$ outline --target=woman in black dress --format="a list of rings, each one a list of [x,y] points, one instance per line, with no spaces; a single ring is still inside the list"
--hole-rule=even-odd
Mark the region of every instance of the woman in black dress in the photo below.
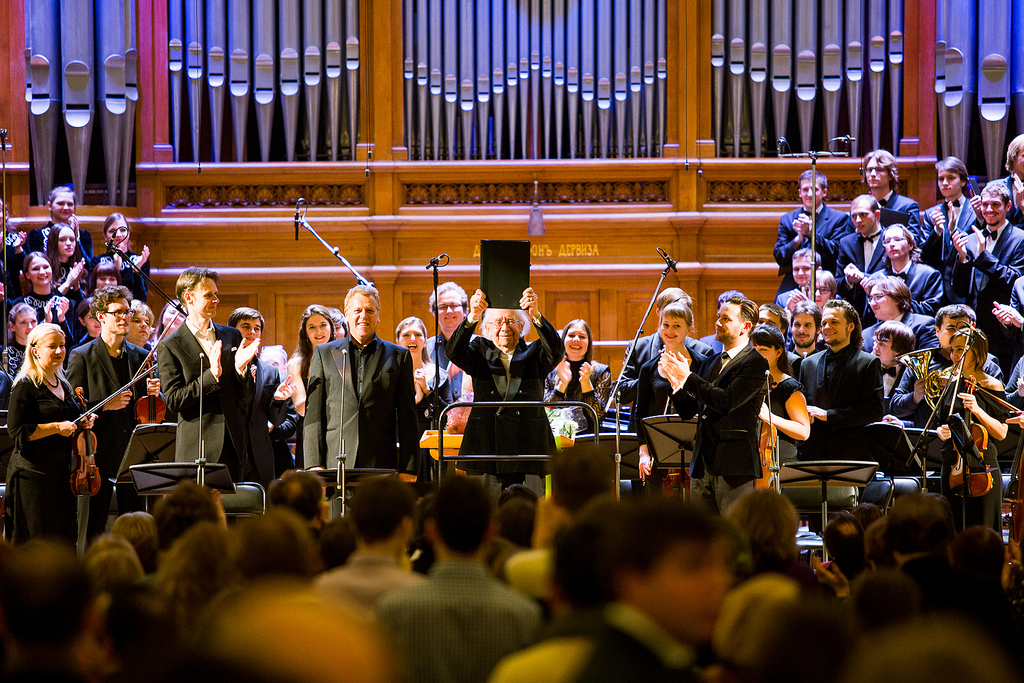
[[[981,450],[985,467],[995,469],[992,475],[993,484],[989,492],[979,497],[964,497],[953,491],[949,479],[956,458],[949,426],[943,423],[936,430],[942,442],[941,492],[949,501],[953,511],[953,519],[958,532],[966,525],[984,525],[1001,533],[1002,482],[997,457],[996,441],[1004,440],[1008,432],[1007,423],[1008,409],[990,398],[989,392],[1001,398],[1005,390],[1000,382],[984,372],[982,368],[988,353],[988,341],[982,330],[976,330],[972,344],[963,365],[963,375],[954,398],[951,391],[947,392],[939,409],[942,423],[948,418],[950,402],[955,400],[952,415],[958,415],[969,424],[980,424],[988,433],[987,447]],[[957,331],[951,339],[951,358],[955,365],[965,353],[967,332]],[[967,378],[975,380],[980,388],[971,394],[966,385]]]
[[[779,464],[796,460],[797,454],[796,441],[806,440],[810,433],[810,420],[802,384],[791,376],[791,369],[785,344],[785,338],[778,328],[770,324],[759,324],[750,335],[750,344],[768,361],[770,372],[769,393],[761,409],[760,418],[763,422],[769,421],[769,402],[772,423],[779,434]]]
[[[62,366],[65,356],[65,334],[56,324],[44,323],[34,328],[28,336],[26,357],[15,379],[8,415],[8,429],[15,446],[7,472],[6,527],[8,536],[16,546],[35,538],[56,537],[74,543],[77,538],[76,500],[70,485],[72,438],[77,428],[73,422],[82,412],[63,373]],[[91,427],[95,416],[91,416],[84,421]]]
[[[593,360],[592,332],[584,319],[576,319],[569,322],[562,331],[561,335],[566,355],[546,379],[544,400],[565,400],[586,402],[596,410],[598,418],[596,429],[600,431],[600,424],[611,389],[611,374],[609,366]],[[596,427],[591,424],[592,417],[589,411],[575,407],[570,410],[572,418],[578,426],[578,433],[593,433]]]
[[[54,286],[62,296],[79,301],[85,296],[84,289],[88,282],[89,270],[78,242],[76,230],[65,224],[57,224],[51,229],[46,240],[46,254],[51,266]]]
[[[637,389],[637,398],[634,403],[631,420],[632,430],[636,433],[639,450],[639,476],[645,481],[654,471],[653,455],[649,451],[641,420],[646,417],[667,414],[671,409],[672,388],[669,380],[660,374],[658,367],[660,357],[655,357],[640,368]],[[693,327],[692,310],[679,300],[665,307],[661,314],[660,335],[666,351],[681,353],[689,359],[691,367],[699,369],[708,358],[684,345]],[[693,417],[697,407],[695,399],[689,398],[688,402],[692,403],[693,413],[681,417],[688,418]],[[654,491],[660,491],[660,482],[656,480],[653,484]]]
[[[23,296],[13,301],[12,306],[23,301],[36,309],[38,323],[48,322],[54,323],[64,331],[66,337],[70,338],[70,330],[71,320],[74,316],[74,307],[79,299],[61,295],[54,284],[52,267],[44,253],[33,252],[26,255],[22,266],[21,279],[21,289]]]

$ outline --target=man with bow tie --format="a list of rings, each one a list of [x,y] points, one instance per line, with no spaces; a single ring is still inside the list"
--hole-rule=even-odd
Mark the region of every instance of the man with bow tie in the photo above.
[[[926,237],[921,228],[920,211],[918,202],[897,193],[898,171],[895,159],[889,151],[879,149],[872,151],[865,155],[862,161],[863,179],[869,190],[869,194],[877,201],[880,208],[907,214],[905,223],[917,239],[917,243],[922,243]]]
[[[861,195],[854,199],[851,205],[850,213],[856,232],[841,239],[839,245],[837,281],[838,293],[853,305],[859,316],[865,316],[868,312],[866,291],[869,279],[868,274],[881,270],[884,264],[885,252],[880,224],[880,211],[878,203],[872,195]]]
[[[1014,282],[1024,273],[1024,231],[1009,224],[1006,218],[1012,198],[1003,183],[992,183],[981,192],[983,226],[973,225],[971,233],[957,232],[950,236],[957,255],[953,271],[953,290],[977,313],[977,324],[989,339],[991,352],[998,360],[1004,376],[1008,376],[1012,370],[1014,358],[1014,335],[1006,334],[1004,326],[995,315],[995,303],[1010,301]]]
[[[882,240],[886,255],[885,267],[870,277],[890,276],[899,278],[909,287],[911,294],[911,312],[931,317],[941,307],[943,294],[942,276],[935,268],[919,262],[920,252],[916,244],[916,239],[907,227],[901,224],[893,224],[883,230]]]
[[[800,380],[803,385],[811,418],[811,433],[807,440],[798,444],[798,457],[802,461],[863,459],[870,449],[862,428],[883,418],[883,388],[879,358],[862,350],[862,329],[859,315],[847,301],[831,300],[824,305],[822,313],[822,337],[829,348],[805,358],[800,367]]]
[[[937,183],[943,201],[928,209],[924,216],[922,228],[928,238],[921,246],[921,262],[934,268],[942,275],[943,299],[946,303],[965,303],[953,290],[953,269],[958,258],[958,254],[952,243],[952,234],[959,232],[970,233],[977,218],[974,208],[963,192],[969,187],[968,171],[962,160],[951,156],[936,163]]]
[[[754,302],[739,296],[730,298],[720,305],[715,325],[717,339],[723,344],[723,352],[706,360],[698,372],[691,368],[689,361],[681,354],[666,352],[662,354],[658,369],[669,381],[673,389],[672,402],[676,411],[685,418],[699,412],[693,455],[690,467],[692,497],[713,511],[724,512],[732,502],[754,487],[754,478],[762,476],[758,448],[759,431],[758,416],[766,390],[767,361],[749,345],[749,335],[758,319],[758,308]]]

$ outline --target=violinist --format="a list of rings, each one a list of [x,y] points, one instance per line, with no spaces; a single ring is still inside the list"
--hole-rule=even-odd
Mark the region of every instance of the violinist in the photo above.
[[[44,323],[32,329],[27,338],[25,359],[14,380],[7,426],[15,445],[8,468],[5,521],[7,537],[17,546],[35,538],[54,537],[76,543],[76,500],[70,484],[70,466],[73,437],[77,429],[74,422],[83,412],[74,398],[72,387],[64,377],[62,367],[65,356],[65,334],[56,324]],[[92,427],[94,416],[83,420],[84,427]]]
[[[785,349],[785,338],[780,330],[772,324],[758,324],[751,333],[750,342],[754,349],[768,361],[770,374],[769,391],[766,401],[762,405],[759,416],[762,421],[762,430],[769,419],[779,433],[779,464],[797,459],[796,441],[805,441],[810,433],[810,421],[802,384],[792,376],[788,355]]]
[[[126,287],[102,287],[93,299],[90,311],[100,324],[99,336],[71,352],[68,368],[68,378],[73,387],[83,387],[87,405],[91,408],[130,382],[145,364],[147,353],[142,349],[126,341],[131,313],[130,293]],[[116,477],[133,431],[138,423],[133,408],[135,400],[147,395],[160,395],[159,379],[148,378],[139,382],[104,405],[99,412],[94,431],[97,439],[96,463],[100,471],[102,484],[99,493],[90,498],[87,535],[90,539],[104,530],[113,490],[112,479]]]
[[[962,329],[951,338],[952,361],[956,364],[966,354],[963,366],[963,376],[957,389],[953,413],[963,418],[969,427],[973,424],[982,428],[988,434],[987,443],[977,445],[983,457],[985,467],[996,467],[990,490],[982,496],[965,498],[954,493],[950,486],[950,472],[957,459],[950,428],[944,421],[948,415],[952,391],[948,392],[939,407],[941,423],[937,430],[939,438],[944,442],[942,448],[941,491],[948,499],[953,510],[953,517],[957,530],[961,530],[966,521],[967,526],[980,524],[1001,532],[1001,511],[1002,489],[995,442],[1003,440],[1009,430],[1005,423],[1008,413],[1005,407],[992,398],[992,394],[999,397],[1004,396],[1002,384],[982,369],[988,352],[988,339],[981,330],[976,330],[972,346],[966,350],[968,330]],[[982,469],[981,464],[969,457],[970,451],[963,455],[965,480],[969,465],[976,471]],[[977,382],[978,389],[972,392],[967,384],[969,379]],[[976,443],[981,441],[981,430],[975,429]]]

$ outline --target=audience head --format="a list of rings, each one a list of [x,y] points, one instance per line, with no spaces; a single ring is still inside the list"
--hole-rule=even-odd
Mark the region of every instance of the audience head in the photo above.
[[[263,315],[256,309],[249,307],[238,307],[230,315],[228,321],[228,325],[237,329],[241,332],[243,339],[250,340],[257,339],[261,339],[265,323]]]
[[[855,308],[848,302],[836,299],[828,302],[824,307],[822,314],[822,336],[826,344],[830,346],[835,353],[848,345],[852,345],[854,349],[862,349],[862,329],[860,317]]]
[[[569,361],[581,361],[589,363],[593,360],[593,338],[589,324],[584,319],[574,319],[563,328],[561,336],[566,355]]]
[[[615,591],[617,598],[643,613],[679,642],[693,646],[708,643],[724,597],[733,582],[732,562],[735,549],[720,520],[707,513],[672,499],[658,499],[639,503],[626,509],[611,554]]]
[[[133,546],[127,539],[111,534],[102,534],[94,538],[83,557],[86,568],[95,591],[103,593],[110,593],[121,587],[130,586],[142,580],[145,574],[144,569]]]
[[[413,518],[415,510],[416,496],[410,485],[393,476],[382,476],[362,480],[356,491],[351,502],[351,516],[360,541],[364,545],[372,545],[398,539],[403,547],[411,541],[413,533]]]
[[[157,568],[158,533],[156,521],[151,514],[141,511],[123,513],[115,519],[111,529],[111,534],[126,539],[134,548],[142,566],[146,574],[152,574]]]
[[[825,546],[831,558],[839,567],[848,580],[852,580],[862,572],[865,566],[863,528],[857,518],[847,511],[842,511],[831,516],[823,535]]]
[[[289,509],[299,515],[306,525],[313,528],[321,528],[327,519],[326,500],[320,478],[315,473],[304,471],[294,471],[287,474],[271,486],[268,494],[270,505]]]
[[[798,603],[800,596],[800,586],[794,579],[775,573],[766,573],[748,579],[729,591],[723,602],[720,617],[715,625],[713,633],[713,647],[717,661],[717,665],[733,673],[735,680],[758,680],[757,672],[763,664],[763,644],[766,634],[771,632],[774,620],[781,606]]]
[[[231,546],[229,531],[216,521],[199,521],[177,538],[161,560],[155,578],[155,586],[165,597],[170,605],[181,634],[189,638],[194,637],[196,628],[205,609],[223,590],[237,586],[240,581],[237,566]]]
[[[380,319],[380,312],[381,308],[379,292],[374,287],[367,285],[356,285],[349,290],[345,297],[344,310],[350,337],[359,345],[364,345],[370,342],[376,333],[376,329]]]
[[[996,583],[1001,581],[1004,564],[1004,545],[1000,534],[991,528],[974,525],[964,528],[954,539],[951,545],[951,562],[955,568],[973,575],[984,577]]]
[[[432,291],[429,301],[429,308],[431,315],[438,314],[438,320],[441,331],[445,338],[450,337],[457,327],[462,324],[468,314],[469,308],[469,298],[465,290],[454,282],[449,281],[438,286],[436,299]]]
[[[292,510],[276,505],[267,510],[265,514],[241,520],[234,528],[234,542],[237,567],[242,576],[250,580],[277,577],[288,577],[300,579],[310,579],[321,569],[319,552],[305,520]]]
[[[896,567],[896,562],[891,550],[886,543],[885,535],[887,526],[887,517],[879,516],[879,518],[871,522],[864,530],[865,557],[866,565],[876,570]]]
[[[936,497],[922,494],[911,493],[900,496],[895,501],[886,518],[885,543],[898,559],[904,557],[920,553],[935,554],[944,554],[953,538],[954,532],[952,521],[947,511]]]
[[[603,495],[615,495],[614,463],[594,445],[581,443],[570,449],[560,451],[549,462],[551,478],[551,494],[553,502],[570,513],[576,514],[593,499]]]
[[[357,537],[354,525],[349,517],[340,517],[325,524],[319,534],[321,559],[325,570],[329,570],[344,564],[357,547]]]
[[[904,572],[888,567],[862,573],[852,585],[850,604],[856,625],[862,633],[872,633],[893,625],[910,623],[920,614],[922,597],[920,589],[915,580]]]
[[[725,513],[725,517],[744,533],[749,543],[755,573],[770,571],[785,572],[790,565],[797,560],[798,552],[796,537],[799,522],[795,507],[786,497],[772,489],[759,489],[746,494],[731,505]]]
[[[774,324],[766,323],[759,323],[750,334],[750,345],[768,361],[770,367],[777,367],[783,374],[792,375],[792,368],[789,361],[784,335]]]
[[[425,523],[426,533],[440,559],[444,559],[444,555],[459,556],[474,556],[480,552],[493,533],[491,499],[480,483],[468,477],[449,476],[440,483],[434,502],[433,511],[434,517]]]
[[[154,508],[154,517],[157,528],[160,550],[166,550],[190,528],[200,522],[207,521],[217,523],[220,519],[218,508],[208,489],[201,487],[190,481],[185,480],[179,483],[172,493],[158,500]]]
[[[498,526],[498,536],[522,548],[529,548],[532,542],[537,506],[537,501],[518,496],[509,498],[504,503],[499,503],[495,515],[495,520]]]
[[[556,533],[553,546],[553,601],[567,608],[589,608],[602,606],[614,598],[612,565],[608,560],[614,549],[614,543],[623,520],[624,509],[622,504],[609,497],[596,499],[582,509],[572,521]]]
[[[397,325],[395,335],[396,343],[409,350],[413,357],[421,363],[429,363],[430,361],[426,343],[427,333],[425,324],[419,317],[411,316],[404,319]]]

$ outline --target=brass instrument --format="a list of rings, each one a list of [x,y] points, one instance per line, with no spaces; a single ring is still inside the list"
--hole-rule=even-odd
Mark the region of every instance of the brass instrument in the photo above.
[[[925,381],[926,392],[925,397],[929,405],[934,409],[945,385],[952,376],[954,366],[950,366],[938,371],[929,371],[931,354],[939,349],[931,348],[912,352],[898,356],[896,360],[909,368],[917,378]]]

